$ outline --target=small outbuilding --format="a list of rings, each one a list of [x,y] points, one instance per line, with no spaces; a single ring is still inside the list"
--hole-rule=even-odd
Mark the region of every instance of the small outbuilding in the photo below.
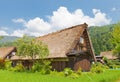
[[[104,51],[106,52],[102,52],[101,51],[100,56],[105,57],[108,59],[113,60],[117,59],[119,58],[115,55],[114,55],[112,51]]]

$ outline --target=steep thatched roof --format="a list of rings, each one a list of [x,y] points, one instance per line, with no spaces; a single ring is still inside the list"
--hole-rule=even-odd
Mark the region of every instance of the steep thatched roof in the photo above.
[[[64,29],[56,32],[45,35],[37,38],[37,40],[40,40],[44,43],[48,45],[49,51],[50,52],[48,58],[58,58],[67,57],[67,56],[66,54],[70,52],[70,50],[74,49],[76,45],[80,39],[80,35],[81,37],[85,29],[86,30],[87,28],[87,24],[82,24],[80,25],[75,26],[68,28]]]
[[[1,47],[0,50],[0,58],[4,59],[14,51],[16,51],[16,48],[14,47]]]
[[[100,56],[106,57],[108,59],[117,59],[119,57],[116,57],[115,54],[114,56],[112,51],[104,51],[106,52],[102,52],[101,51]]]

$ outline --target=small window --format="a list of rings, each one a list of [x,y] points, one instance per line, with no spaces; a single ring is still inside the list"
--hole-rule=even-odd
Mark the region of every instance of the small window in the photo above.
[[[17,53],[14,52],[12,52],[12,56],[13,56]]]
[[[83,44],[84,42],[84,40],[81,36],[80,38],[80,43]]]

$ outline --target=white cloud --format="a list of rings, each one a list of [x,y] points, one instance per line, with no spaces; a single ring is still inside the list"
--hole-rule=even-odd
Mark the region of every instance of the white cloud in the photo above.
[[[33,19],[28,20],[30,21],[25,21],[25,20],[21,18],[17,19],[14,19],[13,22],[18,23],[23,23],[23,26],[26,27],[25,29],[21,30],[17,30],[13,32],[14,33],[10,35],[22,36],[23,34],[34,35],[32,36],[37,36],[48,33],[49,32],[55,31],[61,29],[66,28],[64,27],[69,27],[75,25],[81,24],[85,22],[90,26],[99,26],[103,25],[110,24],[111,20],[112,19],[107,18],[107,15],[99,10],[100,9],[94,9],[92,10],[94,17],[92,17],[85,15],[81,9],[77,9],[73,12],[69,12],[66,7],[61,7],[56,10],[58,11],[53,11],[53,15],[48,17],[48,21],[44,21],[44,20],[38,17],[37,17]]]
[[[37,32],[32,32],[26,29],[23,30],[16,30],[9,36],[14,36],[23,37],[24,34],[31,36],[39,36],[44,34]]]
[[[0,26],[0,30],[8,30],[8,27],[2,26],[1,28]]]
[[[26,23],[26,21],[24,19],[20,18],[16,19],[11,20],[16,23]]]
[[[69,12],[66,7],[60,7],[58,10],[53,12],[53,16],[51,16],[49,17],[52,27],[56,27],[61,28],[68,27],[74,25],[81,24],[85,22],[90,26],[94,25],[99,26],[107,24],[111,23],[109,22],[112,20],[107,18],[105,13],[103,13],[99,10],[97,9],[93,9],[93,13],[94,17],[93,18],[89,16],[85,15],[81,9],[78,9],[73,12]]]
[[[7,36],[10,35],[6,32],[2,30],[0,30],[0,36]]]
[[[116,11],[117,10],[116,7],[114,7],[110,10],[112,11]]]
[[[46,31],[50,29],[50,24],[47,22],[46,22],[42,19],[38,17],[35,18],[30,20],[24,25],[26,26],[28,30],[36,32],[42,31]]]
[[[94,25],[99,26],[103,25],[108,24],[111,22],[111,19],[107,19],[106,14],[101,12],[100,10],[94,9],[93,10],[94,17],[93,20]]]
[[[26,32],[25,31],[27,30],[16,30],[9,36],[15,36],[22,37]]]

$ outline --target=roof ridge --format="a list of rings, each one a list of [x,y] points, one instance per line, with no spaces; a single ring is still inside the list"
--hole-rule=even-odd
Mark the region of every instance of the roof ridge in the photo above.
[[[67,30],[70,29],[80,26],[83,26],[87,28],[88,25],[85,23],[83,24],[76,25],[66,28],[53,32],[47,34],[42,36],[36,37],[38,38],[45,37],[50,35],[54,35],[54,34],[62,32]]]

